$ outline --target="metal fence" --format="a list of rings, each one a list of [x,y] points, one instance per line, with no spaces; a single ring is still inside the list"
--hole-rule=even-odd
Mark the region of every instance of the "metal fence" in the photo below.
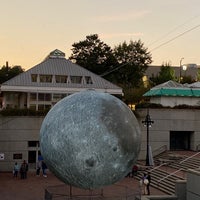
[[[137,191],[123,185],[113,184],[115,185],[105,187],[101,189],[86,190],[77,188],[72,186],[64,185],[50,186],[45,189],[45,200],[95,200],[135,200],[136,195],[140,200],[141,194],[141,193],[139,189]]]

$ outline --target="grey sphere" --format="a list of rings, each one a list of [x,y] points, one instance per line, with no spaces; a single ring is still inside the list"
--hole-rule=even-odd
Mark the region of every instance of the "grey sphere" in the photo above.
[[[140,128],[137,119],[127,105],[117,98],[107,93],[100,93],[93,90],[88,90],[82,92],[76,93],[64,98],[55,105],[47,114],[42,124],[40,132],[40,144],[42,156],[50,170],[61,180],[67,184],[77,187],[87,189],[99,188],[103,186],[110,185],[122,179],[130,170],[137,159],[140,149],[141,137]]]

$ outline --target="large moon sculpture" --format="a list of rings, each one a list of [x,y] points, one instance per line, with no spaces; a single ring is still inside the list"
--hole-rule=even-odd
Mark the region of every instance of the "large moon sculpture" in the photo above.
[[[130,109],[119,99],[107,93],[100,93],[93,90],[88,90],[82,92],[76,93],[64,98],[53,107],[46,116],[42,124],[40,132],[40,144],[42,156],[50,170],[61,180],[65,183],[73,186],[85,189],[92,189],[110,185],[120,180],[129,172],[136,161],[140,150],[141,136],[138,121]]]

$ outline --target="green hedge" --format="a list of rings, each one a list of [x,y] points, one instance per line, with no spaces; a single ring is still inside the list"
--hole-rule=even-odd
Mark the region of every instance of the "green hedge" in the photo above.
[[[49,109],[45,110],[37,111],[30,109],[5,109],[1,111],[0,110],[0,114],[3,116],[44,116],[48,113]]]

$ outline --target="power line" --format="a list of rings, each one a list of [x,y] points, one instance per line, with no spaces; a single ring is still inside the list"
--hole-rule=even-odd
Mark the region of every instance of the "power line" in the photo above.
[[[189,32],[191,32],[193,30],[198,29],[196,28],[200,27],[200,23],[199,25],[197,25],[186,31],[185,31],[182,33],[163,43],[152,49],[149,51],[151,52],[169,43],[182,36]],[[131,62],[126,62],[128,63],[125,63],[114,69],[110,71],[106,72],[99,76],[104,76],[110,74],[112,72],[117,70],[130,63]]]
[[[114,69],[104,73],[99,76],[103,76],[102,77],[107,75],[114,71],[115,71],[121,68],[130,63],[131,62],[126,62],[128,63],[125,63],[115,68]]]
[[[161,40],[165,39],[166,37],[180,28],[189,22],[196,18],[200,16],[200,15],[197,15],[189,19],[183,23],[175,27],[175,28],[168,32],[158,39],[150,43],[148,46],[151,46],[156,43],[160,41]]]
[[[200,28],[200,24],[196,26],[180,34],[165,42],[150,50],[151,52],[169,43],[182,36],[189,32],[191,32],[193,30],[198,28],[199,26]]]

